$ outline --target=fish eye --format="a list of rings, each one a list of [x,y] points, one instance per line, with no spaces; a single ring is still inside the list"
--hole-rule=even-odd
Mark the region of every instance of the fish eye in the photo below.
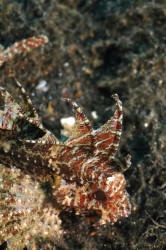
[[[98,190],[94,192],[93,195],[94,198],[99,201],[106,201],[107,198],[104,191],[100,190]]]

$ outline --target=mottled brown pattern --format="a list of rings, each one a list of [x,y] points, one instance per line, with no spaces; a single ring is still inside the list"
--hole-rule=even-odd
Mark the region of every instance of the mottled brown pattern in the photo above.
[[[60,238],[63,232],[59,215],[60,211],[74,211],[81,216],[85,216],[89,213],[93,214],[97,213],[101,216],[94,226],[109,223],[115,223],[119,218],[126,217],[130,214],[130,204],[128,195],[125,189],[126,182],[123,173],[113,168],[112,163],[119,146],[119,142],[122,130],[122,105],[117,94],[113,96],[116,102],[116,110],[112,118],[105,124],[97,130],[93,130],[92,126],[80,107],[69,99],[66,99],[71,105],[75,113],[76,123],[72,134],[67,141],[63,143],[58,141],[52,133],[44,128],[31,101],[27,95],[19,82],[16,82],[22,96],[22,104],[18,104],[4,88],[0,88],[0,164],[0,185],[0,244],[7,240],[9,249],[21,249],[26,245],[30,245],[32,249],[36,249],[34,240],[38,237],[48,238],[54,241],[56,238]],[[126,159],[126,163],[129,168],[130,165],[130,155]],[[46,184],[48,184],[50,190],[45,190]]]

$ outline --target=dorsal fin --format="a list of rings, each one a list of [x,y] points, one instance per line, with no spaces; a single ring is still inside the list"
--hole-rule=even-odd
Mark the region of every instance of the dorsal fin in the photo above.
[[[122,104],[117,94],[116,94],[112,96],[115,99],[116,103],[116,110],[113,117],[109,120],[102,126],[96,131],[94,138],[94,146],[95,148],[94,155],[102,155],[111,161],[116,153],[118,149],[120,138],[122,130],[122,120],[123,116],[122,109]]]
[[[76,146],[74,145],[80,146],[91,147],[92,143],[92,127],[88,119],[84,113],[81,109],[76,102],[73,102],[69,99],[65,99],[72,107],[75,113],[75,117],[76,121],[71,137],[66,141],[66,145],[71,146]]]
[[[21,106],[24,106],[22,112],[27,114],[25,115],[28,117],[32,117],[32,118],[34,117],[35,119],[39,119],[35,107],[34,107],[30,98],[27,94],[25,90],[21,84],[16,78],[15,80],[16,84],[20,91],[20,93],[23,98],[22,97],[23,105]]]
[[[17,136],[18,139],[29,139],[33,140],[42,137],[47,132],[46,130],[41,123],[39,119],[36,111],[34,108],[30,99],[26,94],[25,90],[24,89],[18,81],[17,85],[20,89],[20,91],[24,99],[24,101],[21,106],[16,102],[10,94],[4,88],[0,88],[0,138],[1,140],[5,138],[8,139],[12,138]]]
[[[12,130],[14,125],[14,122],[20,111],[20,107],[15,101],[9,93],[9,92],[5,90],[5,89],[1,87],[0,90],[0,129],[3,130]]]

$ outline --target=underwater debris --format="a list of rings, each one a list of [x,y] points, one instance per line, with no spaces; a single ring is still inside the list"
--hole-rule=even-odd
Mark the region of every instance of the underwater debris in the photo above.
[[[43,45],[48,42],[48,40],[47,36],[41,35],[37,36],[35,36],[24,39],[18,42],[15,42],[14,44],[0,52],[0,66],[1,66],[7,61],[15,57],[16,55],[31,51],[31,50],[40,46]]]

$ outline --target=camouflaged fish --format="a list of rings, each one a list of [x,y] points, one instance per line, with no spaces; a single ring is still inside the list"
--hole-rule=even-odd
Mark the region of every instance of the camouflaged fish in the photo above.
[[[48,238],[53,240],[62,236],[63,232],[59,215],[61,211],[72,211],[81,216],[98,213],[99,217],[98,221],[94,223],[94,226],[110,223],[115,223],[119,218],[127,217],[130,213],[131,207],[128,195],[125,189],[126,183],[123,173],[113,167],[113,161],[119,146],[119,143],[122,130],[122,104],[117,94],[113,96],[116,102],[116,109],[113,117],[97,130],[94,130],[85,114],[77,104],[69,99],[65,99],[72,107],[75,113],[76,122],[71,136],[64,142],[60,142],[51,132],[44,128],[32,103],[21,84],[17,82],[22,98],[20,103],[16,102],[6,89],[0,87],[0,199],[0,244],[7,242],[8,249],[22,249],[27,245],[31,249],[37,249],[35,241],[39,237]],[[131,165],[129,155],[126,159],[127,168]],[[43,187],[48,183],[50,188],[46,193]]]

